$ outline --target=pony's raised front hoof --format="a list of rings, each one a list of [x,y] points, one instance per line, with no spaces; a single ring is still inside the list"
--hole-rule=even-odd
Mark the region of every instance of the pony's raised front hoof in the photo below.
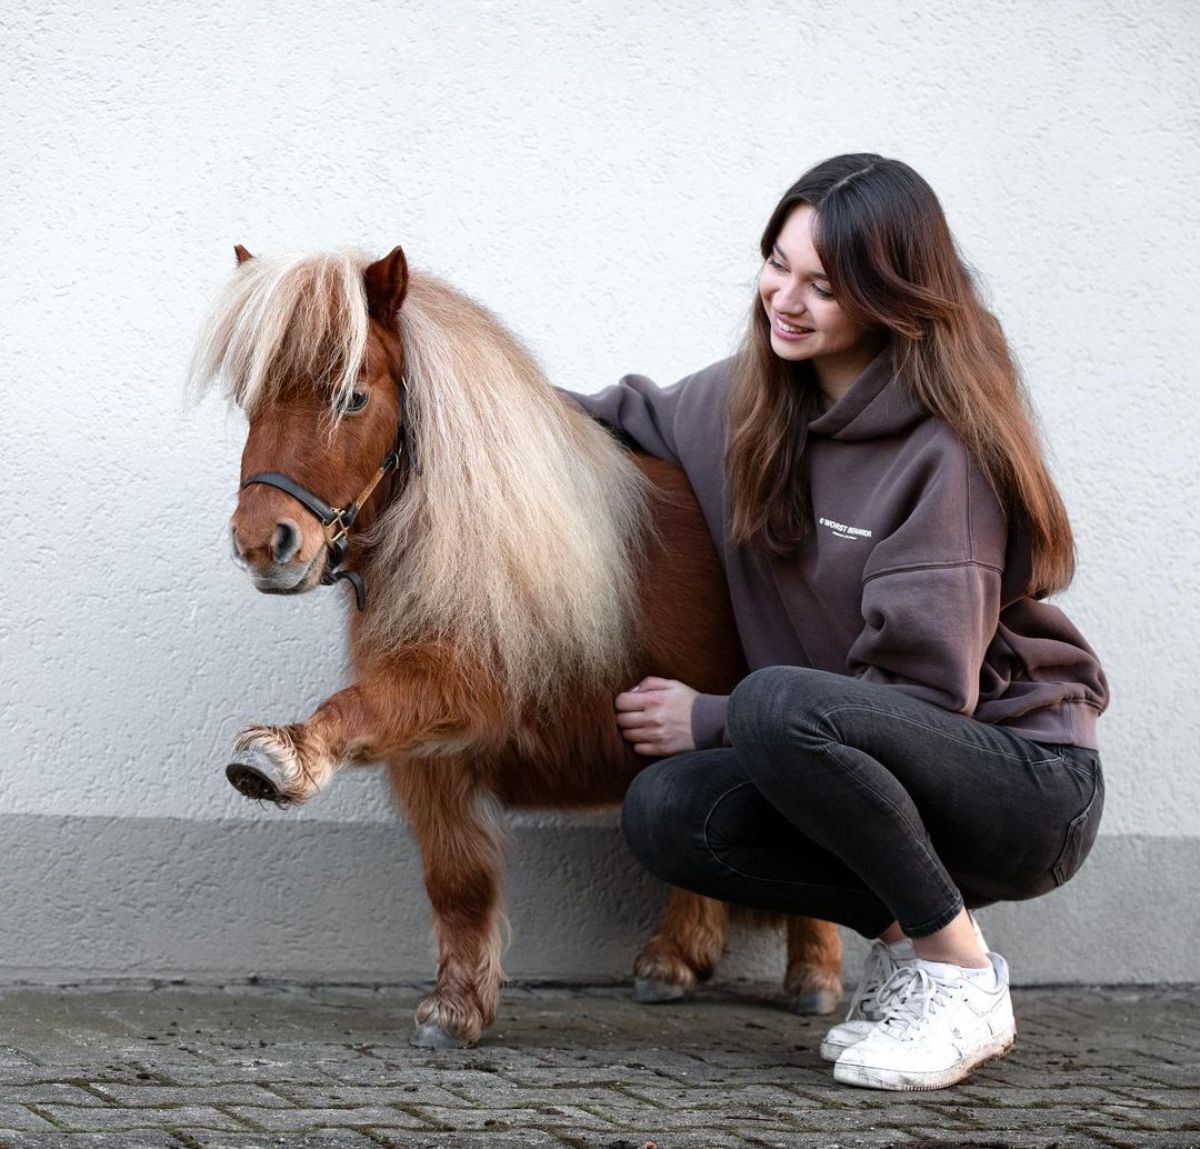
[[[430,1049],[455,1049],[470,1048],[469,1043],[448,1033],[435,1023],[423,1023],[418,1025],[411,1040],[411,1044],[417,1048]]]
[[[643,1004],[659,1004],[682,1000],[692,995],[689,988],[679,984],[653,979],[639,977],[634,980],[633,1001]]]
[[[282,789],[282,778],[278,767],[268,756],[258,749],[252,747],[234,751],[238,758],[226,767],[226,776],[233,787],[246,797],[252,799],[269,801],[281,807],[290,805],[292,801]]]
[[[829,990],[814,990],[798,993],[790,999],[789,1008],[792,1013],[803,1016],[824,1016],[832,1013],[839,1007],[841,996]]]

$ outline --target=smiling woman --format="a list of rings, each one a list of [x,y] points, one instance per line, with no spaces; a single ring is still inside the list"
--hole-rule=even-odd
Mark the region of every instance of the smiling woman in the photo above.
[[[790,363],[809,361],[827,407],[837,401],[887,341],[882,331],[851,319],[836,300],[814,242],[815,209],[805,203],[790,213],[774,241],[759,278],[759,294],[770,325],[770,344],[776,356]]]
[[[1088,854],[1104,806],[1095,721],[1109,700],[1105,676],[1091,648],[1061,611],[1041,600],[1069,583],[1075,559],[1067,513],[1045,466],[1021,385],[997,320],[981,305],[932,188],[908,165],[876,155],[837,156],[806,173],[779,201],[761,237],[762,270],[740,353],[663,390],[637,375],[579,403],[651,452],[684,466],[723,560],[750,674],[727,696],[707,695],[680,681],[647,678],[616,696],[617,726],[638,753],[662,758],[636,778],[624,804],[623,829],[646,868],[679,886],[728,901],[838,921],[875,940],[847,1019],[821,1046],[839,1081],[892,1089],[944,1087],[1009,1048],[1015,1036],[1005,959],[988,951],[966,907],[1037,896],[1070,879]]]

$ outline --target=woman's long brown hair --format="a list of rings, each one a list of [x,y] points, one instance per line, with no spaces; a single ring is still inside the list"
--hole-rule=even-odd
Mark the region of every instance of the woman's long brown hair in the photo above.
[[[814,244],[838,303],[851,319],[889,332],[897,370],[920,404],[949,425],[961,437],[1011,518],[1017,515],[1029,536],[1032,561],[1028,592],[1039,597],[1065,588],[1074,572],[1074,542],[1065,507],[1045,464],[1027,397],[998,321],[981,303],[969,272],[959,256],[939,202],[930,186],[906,164],[869,153],[835,157],[810,170],[784,194],[765,228],[760,246],[765,261],[792,211],[807,203],[815,212]],[[769,321],[756,292],[747,334],[737,359],[730,399],[730,440],[725,462],[731,491],[733,540],[761,545],[779,556],[793,553],[814,527],[804,456],[809,422],[822,412],[822,394],[809,364],[784,361],[770,348]]]

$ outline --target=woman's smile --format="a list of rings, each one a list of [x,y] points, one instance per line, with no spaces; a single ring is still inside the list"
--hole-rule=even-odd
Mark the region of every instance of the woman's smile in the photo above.
[[[799,342],[814,334],[813,328],[787,321],[781,316],[777,314],[772,314],[772,325],[774,333],[780,338],[790,342]]]

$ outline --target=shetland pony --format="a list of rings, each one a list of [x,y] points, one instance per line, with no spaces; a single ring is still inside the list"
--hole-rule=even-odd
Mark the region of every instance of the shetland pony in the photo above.
[[[438,953],[436,987],[415,1011],[417,1045],[473,1046],[496,1015],[500,989],[504,809],[615,806],[646,759],[635,754],[617,731],[612,697],[648,674],[682,679],[702,692],[727,693],[744,671],[720,567],[683,473],[666,463],[627,450],[549,385],[529,354],[490,312],[432,276],[410,274],[401,248],[375,263],[350,254],[255,258],[239,246],[237,271],[216,303],[197,347],[191,378],[199,388],[218,384],[249,418],[239,498],[231,523],[234,555],[261,592],[294,594],[345,578],[363,607],[349,616],[353,682],[295,725],[253,725],[237,735],[228,777],[245,795],[287,805],[308,801],[344,765],[386,762],[392,791],[420,846]],[[728,906],[672,888],[663,918],[635,962],[635,995],[646,1002],[681,997],[711,974],[724,948]],[[787,921],[787,991],[797,1012],[830,1012],[840,996],[840,943],[833,925],[794,917]]]

